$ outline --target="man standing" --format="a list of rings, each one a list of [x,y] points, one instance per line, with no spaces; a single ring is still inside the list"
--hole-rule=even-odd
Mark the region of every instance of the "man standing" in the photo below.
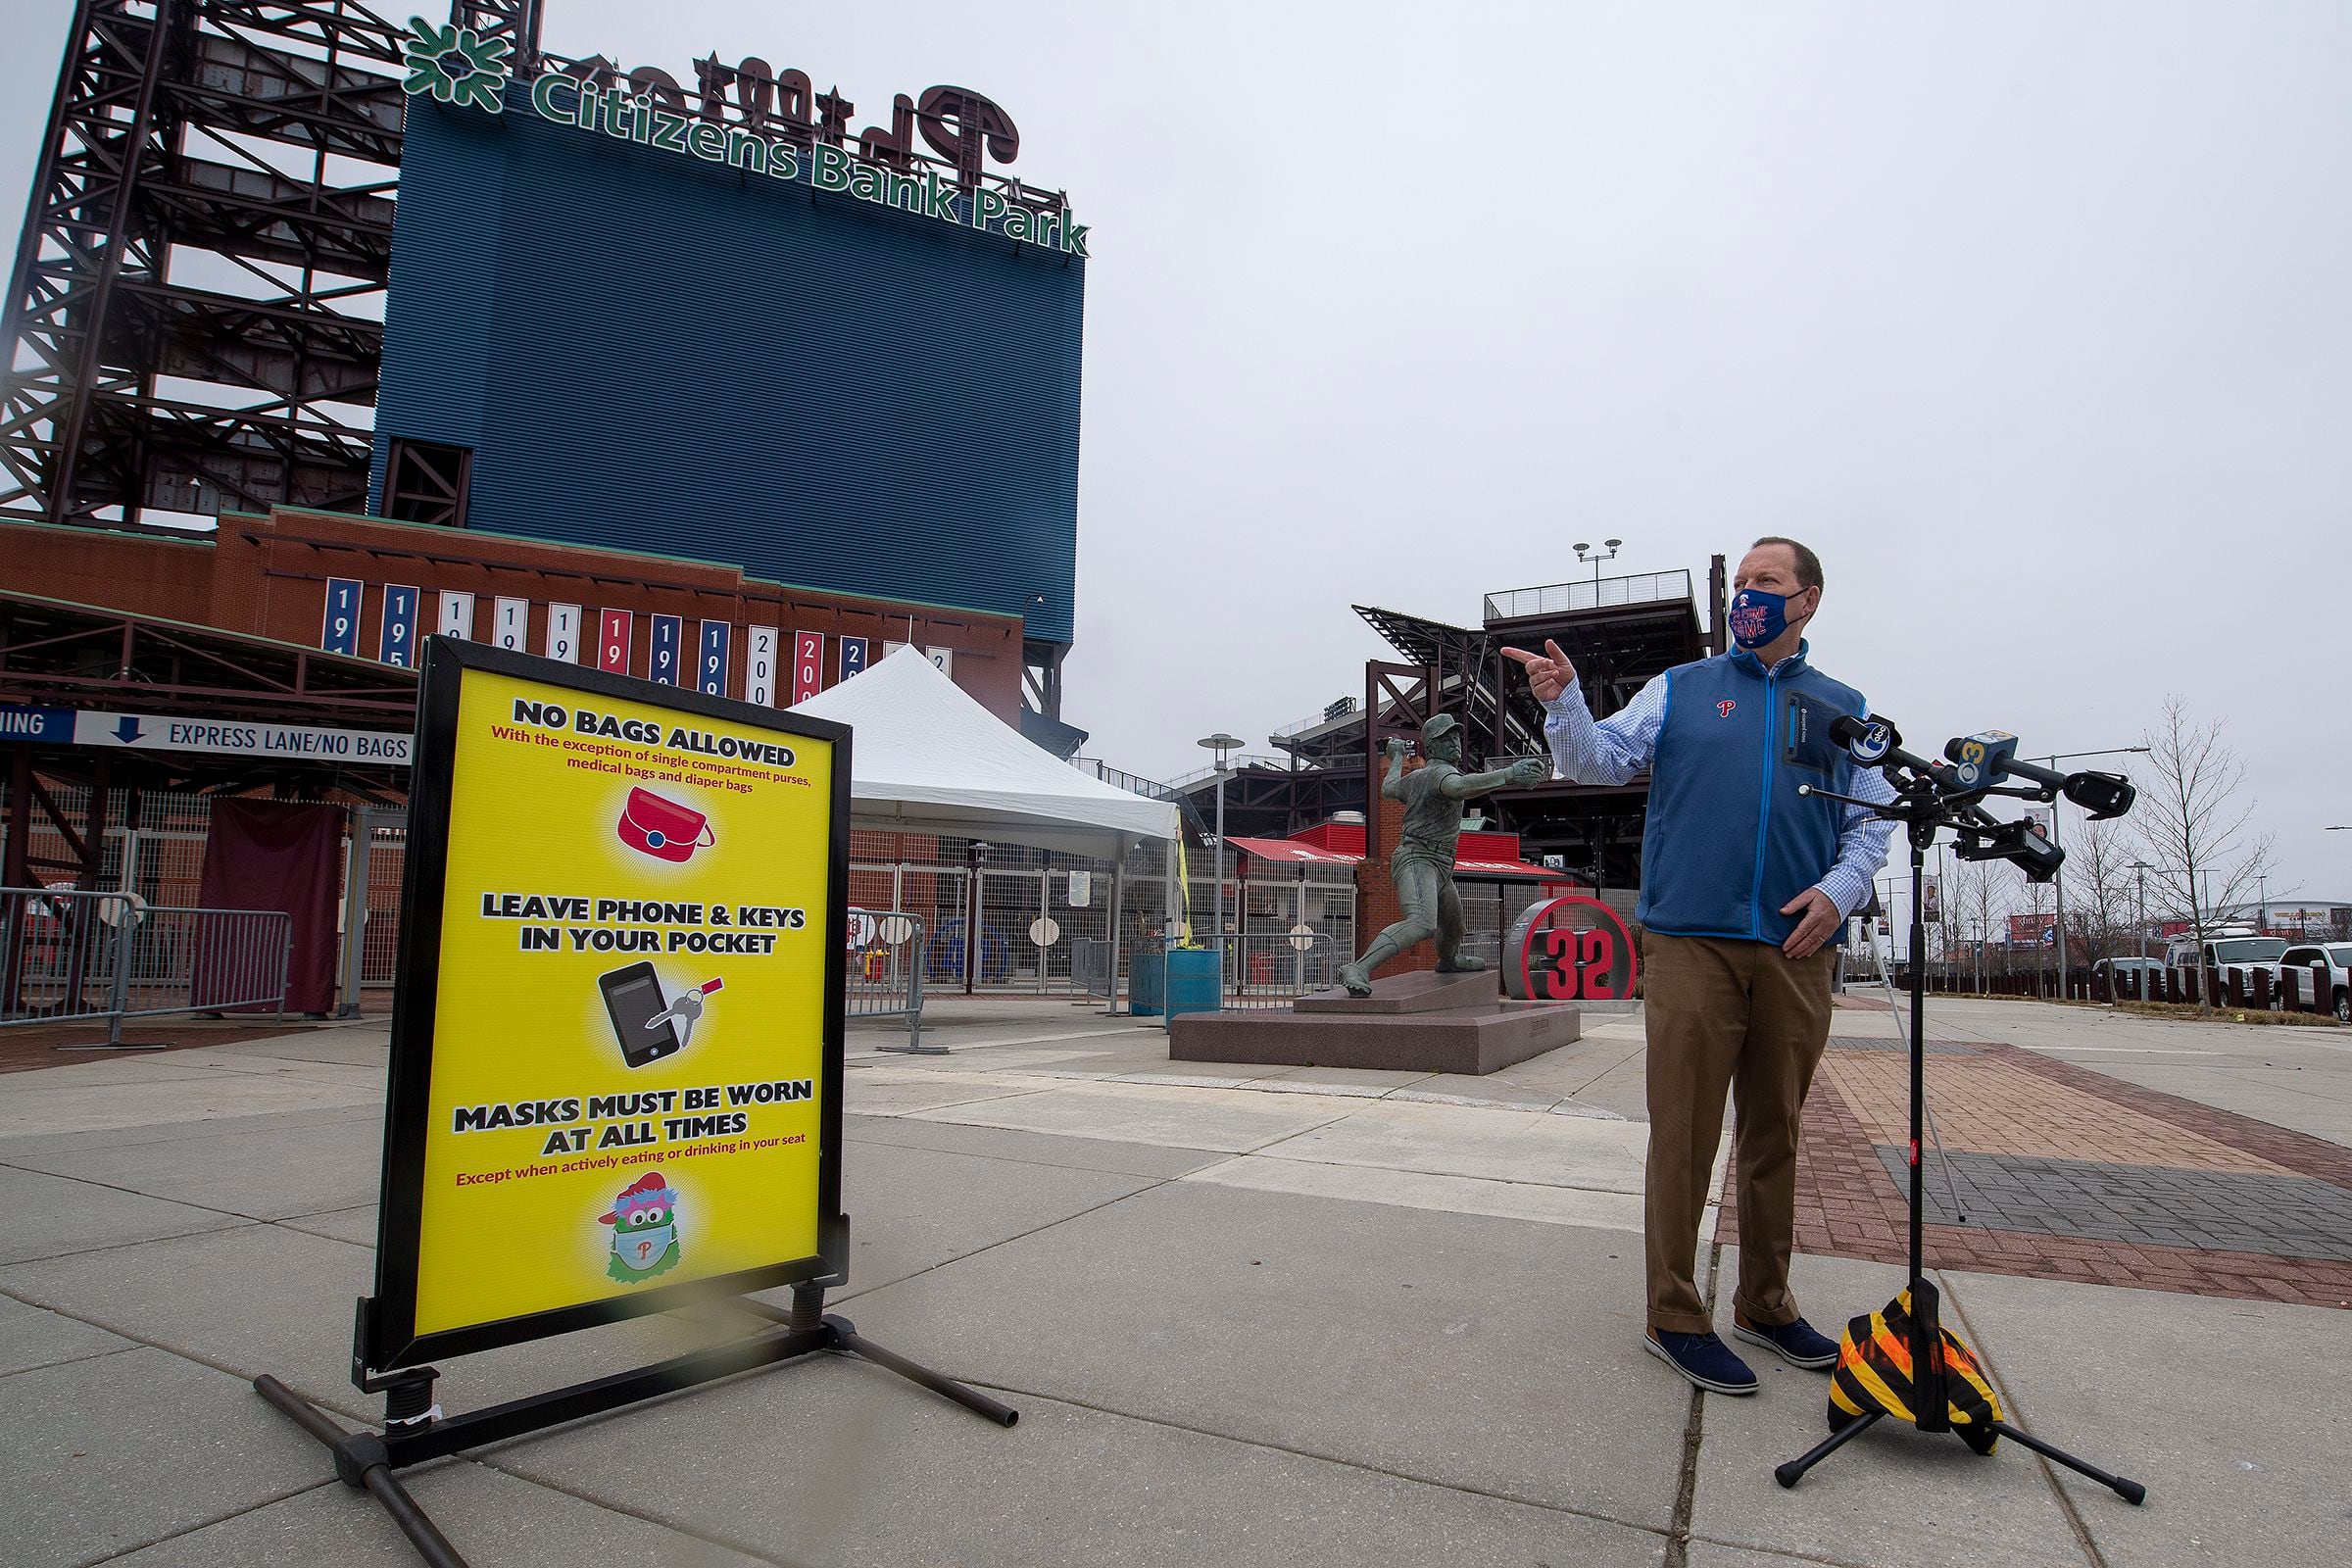
[[[1798,793],[1800,784],[1879,802],[1893,798],[1882,773],[1858,768],[1828,733],[1836,716],[1867,711],[1861,694],[1812,669],[1802,632],[1820,606],[1824,578],[1815,553],[1789,538],[1760,538],[1739,564],[1729,621],[1736,651],[1677,667],[1649,681],[1622,711],[1595,723],[1569,660],[1549,641],[1543,656],[1510,649],[1547,711],[1546,732],[1560,774],[1583,784],[1617,784],[1651,770],[1639,916],[1643,928],[1649,1132],[1645,1220],[1648,1348],[1697,1387],[1731,1395],[1755,1392],[1754,1372],[1715,1335],[1694,1282],[1694,1252],[1729,1089],[1737,1108],[1737,1193],[1740,1251],[1733,1332],[1804,1369],[1833,1367],[1838,1347],[1805,1323],[1788,1287],[1801,1105],[1829,1035],[1835,946],[1847,915],[1867,902],[1893,825],[1858,808]]]
[[[1459,954],[1464,929],[1458,893],[1451,879],[1460,831],[1462,802],[1508,784],[1532,784],[1545,776],[1542,761],[1519,758],[1503,769],[1474,774],[1461,772],[1459,724],[1450,714],[1439,713],[1420,732],[1426,764],[1410,774],[1404,770],[1406,752],[1402,740],[1390,739],[1381,798],[1404,804],[1399,842],[1391,858],[1391,871],[1404,917],[1385,929],[1356,960],[1340,968],[1338,979],[1352,996],[1369,996],[1371,973],[1393,957],[1435,936],[1440,973],[1476,972],[1484,967],[1482,960]]]

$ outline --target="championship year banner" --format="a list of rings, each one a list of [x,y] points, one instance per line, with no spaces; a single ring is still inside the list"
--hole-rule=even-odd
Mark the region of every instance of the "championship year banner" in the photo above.
[[[839,1205],[840,1100],[850,770],[847,727],[475,643],[432,638],[421,677],[394,1018],[375,1298],[362,1304],[368,1364],[389,1369],[672,1307],[687,1294],[737,1294],[846,1273],[848,1230]]]

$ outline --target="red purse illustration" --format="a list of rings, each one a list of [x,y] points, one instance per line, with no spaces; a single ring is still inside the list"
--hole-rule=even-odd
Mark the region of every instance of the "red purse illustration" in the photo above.
[[[698,848],[715,845],[715,837],[704,813],[640,787],[631,789],[615,830],[621,840],[632,848],[665,861],[686,862]]]

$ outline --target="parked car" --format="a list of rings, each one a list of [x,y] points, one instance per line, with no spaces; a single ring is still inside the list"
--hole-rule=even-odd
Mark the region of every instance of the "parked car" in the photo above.
[[[2096,959],[2091,968],[2094,995],[2102,991],[2111,996],[2122,995],[2132,982],[2129,977],[2136,975],[2146,997],[2155,1001],[2162,998],[2164,965],[2160,960],[2142,956]]]
[[[2352,944],[2307,944],[2288,948],[2281,957],[2278,992],[2282,1006],[2289,997],[2300,1010],[2312,1010],[2316,963],[2325,962],[2329,966],[2330,1007],[2339,1022],[2352,1022]]]

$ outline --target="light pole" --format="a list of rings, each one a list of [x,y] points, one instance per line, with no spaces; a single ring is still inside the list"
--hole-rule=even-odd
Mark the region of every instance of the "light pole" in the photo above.
[[[1580,564],[1590,560],[1594,566],[1595,598],[1594,609],[1599,608],[1600,564],[1614,559],[1623,541],[1619,539],[1608,539],[1603,542],[1606,554],[1596,553],[1589,543],[1577,543],[1574,547]]]
[[[2147,956],[2147,925],[2145,913],[2145,872],[2152,868],[2148,862],[2135,860],[2130,867],[2134,870],[2137,887],[2138,956],[2144,959]]]
[[[2056,953],[2058,967],[2058,987],[2061,1000],[2066,995],[2068,974],[2063,886],[2063,871],[2055,876]],[[2146,754],[2151,750],[2147,745],[2065,754],[2053,754],[2041,760],[2044,765],[2054,769],[2058,760],[2099,756]],[[2051,809],[2051,833],[2053,847],[2063,849],[2058,825],[2062,814],[2061,798],[2053,800]]]
[[[1217,780],[1215,819],[1217,841],[1212,865],[1212,934],[1219,953],[1220,973],[1225,962],[1222,922],[1223,866],[1226,847],[1225,820],[1225,786],[1229,771],[1229,755],[1245,744],[1240,738],[1219,732],[1197,742],[1200,747],[1211,750],[1214,756]]]

